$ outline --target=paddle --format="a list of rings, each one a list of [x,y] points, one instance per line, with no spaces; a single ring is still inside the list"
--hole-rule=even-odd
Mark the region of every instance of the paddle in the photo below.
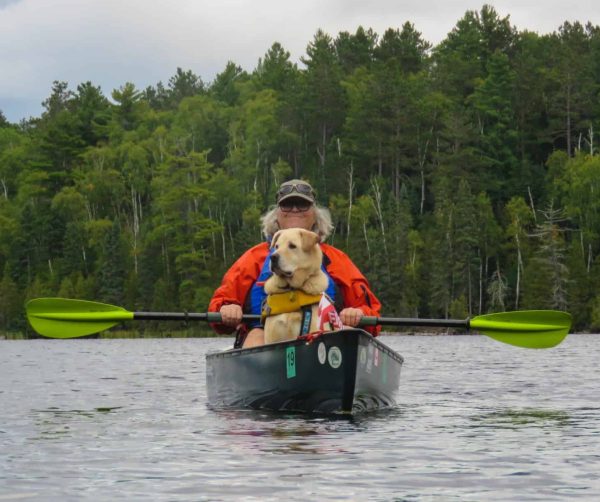
[[[571,326],[571,315],[565,312],[548,310],[530,310],[487,314],[464,320],[435,319],[388,318],[366,317],[361,318],[361,326],[378,325],[408,326],[451,327],[470,329],[498,341],[519,347],[530,348],[548,348],[558,345],[567,335]]]
[[[29,301],[26,306],[27,317],[34,330],[44,336],[52,338],[74,338],[101,332],[123,321],[140,320],[164,320],[221,322],[221,313],[180,313],[130,312],[120,307],[102,303],[80,300],[56,298],[42,298]],[[571,315],[565,312],[540,310],[538,311],[522,311],[488,314],[464,320],[372,317],[365,316],[361,320],[360,326],[373,326],[378,325],[405,326],[454,327],[474,330],[501,342],[525,348],[548,348],[559,344],[567,335],[571,325]],[[243,321],[260,320],[259,315],[243,315]]]

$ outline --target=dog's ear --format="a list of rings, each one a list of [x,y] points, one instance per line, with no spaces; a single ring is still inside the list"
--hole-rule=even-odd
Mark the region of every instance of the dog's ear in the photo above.
[[[315,233],[311,231],[305,230],[301,230],[301,234],[302,246],[303,251],[309,251],[320,242],[320,237]]]
[[[270,246],[272,248],[274,248],[276,243],[280,236],[282,231],[280,230],[273,235]]]

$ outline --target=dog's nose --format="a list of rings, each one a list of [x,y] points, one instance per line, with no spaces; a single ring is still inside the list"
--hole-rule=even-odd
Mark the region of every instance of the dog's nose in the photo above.
[[[279,260],[279,256],[277,254],[273,254],[271,257],[271,261],[273,265],[277,265]]]

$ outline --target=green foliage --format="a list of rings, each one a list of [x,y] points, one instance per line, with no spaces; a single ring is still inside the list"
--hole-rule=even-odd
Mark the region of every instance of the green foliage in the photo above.
[[[433,48],[410,21],[379,35],[366,27],[332,36],[319,29],[297,66],[282,45],[274,42],[250,73],[231,62],[207,85],[192,71],[179,68],[164,86],[161,82],[142,91],[130,82],[110,92],[111,101],[90,81],[71,90],[66,82],[54,81],[41,117],[15,126],[0,117],[0,330],[25,330],[21,304],[28,298],[57,295],[106,301],[141,310],[204,310],[227,268],[247,249],[262,239],[260,217],[273,203],[277,184],[294,177],[311,180],[322,204],[330,208],[336,228],[330,242],[347,252],[368,278],[383,304],[384,315],[458,317],[515,308],[560,308],[572,311],[577,328],[598,328],[600,321],[598,289],[600,278],[600,168],[597,133],[600,128],[600,28],[565,22],[556,33],[545,35],[517,31],[488,4],[479,11],[467,11],[444,40]]]
[[[112,304],[121,305],[124,299],[126,272],[128,265],[124,248],[120,229],[116,220],[105,236],[98,263],[99,268],[98,273],[99,280],[98,295],[101,302]]]
[[[0,111],[0,128],[7,128],[10,124],[6,118],[1,109]]]
[[[591,314],[592,318],[590,328],[596,331],[600,331],[600,295],[597,295],[593,303],[592,313]]]
[[[564,228],[565,220],[561,210],[555,209],[551,206],[541,212],[541,219],[531,236],[539,242],[534,256],[530,262],[530,266],[526,270],[527,285],[525,289],[524,306],[533,309],[537,304],[545,308],[560,310],[566,310],[568,306],[567,295],[567,284],[569,280],[569,270],[566,266]]]
[[[5,269],[0,285],[0,328],[4,331],[12,331],[19,327],[19,323],[22,312],[22,296],[15,282],[10,276]]]

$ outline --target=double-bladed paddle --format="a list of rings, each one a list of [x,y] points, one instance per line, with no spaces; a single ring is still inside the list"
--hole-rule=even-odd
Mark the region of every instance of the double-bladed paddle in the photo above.
[[[27,317],[33,329],[41,335],[52,338],[76,338],[100,332],[124,321],[139,320],[164,320],[221,322],[221,313],[180,313],[130,312],[120,307],[101,303],[82,300],[55,298],[42,298],[29,301],[26,306]],[[464,320],[374,317],[366,316],[361,319],[360,326],[384,325],[389,326],[412,326],[449,327],[470,329],[504,343],[527,348],[548,348],[559,344],[568,334],[571,324],[571,315],[565,312],[548,310],[532,310],[487,314]],[[243,315],[243,321],[260,320],[260,315]]]

